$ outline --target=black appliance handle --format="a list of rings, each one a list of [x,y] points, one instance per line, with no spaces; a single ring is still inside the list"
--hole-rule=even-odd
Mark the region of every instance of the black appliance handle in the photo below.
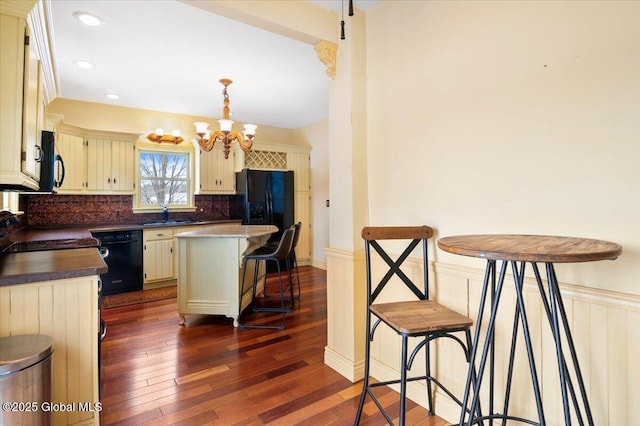
[[[272,202],[272,195],[270,191],[266,191],[266,209],[267,223],[270,224],[273,222],[273,218],[272,209],[273,209]]]
[[[58,175],[54,182],[54,187],[59,188],[61,187],[64,181],[65,175],[65,168],[64,163],[61,156],[57,153],[55,157],[55,162],[59,162],[60,167],[58,170]],[[60,171],[61,169],[61,173],[60,175]]]
[[[41,147],[42,146],[36,145],[34,147],[35,153],[34,160],[39,163],[43,161],[44,157],[44,152]]]
[[[127,239],[129,240],[113,241],[105,241],[107,242],[101,241],[101,245],[104,246],[112,245],[127,244],[133,243],[138,241],[138,239]]]
[[[102,319],[100,319],[101,330],[100,331],[99,338],[102,342],[106,336],[107,332],[107,326],[106,322]]]
[[[101,258],[105,259],[106,258],[109,256],[109,249],[106,247],[102,246],[98,247],[98,248]]]

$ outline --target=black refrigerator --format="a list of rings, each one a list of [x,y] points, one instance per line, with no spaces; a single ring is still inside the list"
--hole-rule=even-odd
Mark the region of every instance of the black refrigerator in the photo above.
[[[294,186],[293,171],[272,171],[245,169],[236,173],[236,192],[241,199],[242,207],[242,223],[249,225],[265,225],[272,224],[278,227],[278,232],[271,235],[269,242],[278,243],[284,230],[294,224]]]

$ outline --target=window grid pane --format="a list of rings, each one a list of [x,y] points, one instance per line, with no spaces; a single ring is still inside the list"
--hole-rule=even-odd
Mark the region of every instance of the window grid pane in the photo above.
[[[180,153],[168,153],[150,152],[140,151],[140,205],[179,205],[183,206],[189,203],[188,191],[189,185],[189,171],[188,167],[189,161],[189,155]]]

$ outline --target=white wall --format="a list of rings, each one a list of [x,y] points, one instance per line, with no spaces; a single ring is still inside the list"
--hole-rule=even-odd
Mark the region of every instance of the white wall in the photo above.
[[[640,369],[637,365],[640,309],[640,168],[640,2],[534,1],[525,2],[384,0],[367,13],[367,150],[370,225],[427,224],[436,229],[436,237],[470,233],[533,233],[597,238],[621,243],[624,253],[615,261],[560,265],[557,269],[596,424],[627,425],[640,414],[640,408],[632,399],[640,390]],[[457,256],[433,249],[437,300],[476,319],[485,261]],[[563,424],[556,368],[547,353],[553,345],[537,293],[529,278],[525,291],[536,353],[542,353],[540,372],[548,424]],[[458,395],[465,381],[461,361],[443,346],[438,346],[438,376],[452,381]],[[396,373],[397,349],[390,339],[381,339],[372,372],[379,380]],[[513,412],[532,414],[529,373],[524,362],[514,386]],[[459,410],[440,398],[439,415],[456,422]],[[509,340],[511,320],[498,320],[496,334]],[[424,389],[410,390],[411,397],[424,404]],[[501,307],[513,307],[512,293],[502,298]]]
[[[468,233],[534,233],[588,237],[614,241],[623,246],[623,255],[616,261],[563,266],[558,273],[565,282],[638,295],[640,270],[640,105],[640,3],[607,1],[455,2],[384,1],[367,13],[367,74],[369,214],[371,224],[429,224],[437,230],[437,237]],[[480,266],[481,261],[436,251],[437,261]]]
[[[312,147],[310,160],[311,168],[311,220],[312,230],[311,253],[312,265],[326,270],[326,255],[324,250],[329,246],[329,207],[326,207],[326,202],[329,198],[329,164],[328,121],[324,120],[293,130],[292,140],[294,144],[306,144]]]

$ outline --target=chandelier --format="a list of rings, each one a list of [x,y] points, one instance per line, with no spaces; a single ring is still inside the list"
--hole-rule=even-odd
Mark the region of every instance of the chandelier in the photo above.
[[[243,133],[232,130],[233,121],[229,119],[229,98],[227,88],[233,81],[229,79],[219,79],[220,83],[224,86],[223,95],[224,99],[223,118],[219,120],[220,130],[212,131],[208,129],[209,124],[205,122],[195,122],[196,132],[199,138],[198,141],[201,148],[205,151],[211,151],[215,142],[222,142],[224,145],[224,158],[227,159],[230,151],[230,146],[232,142],[237,141],[241,149],[245,152],[251,151],[253,140],[257,126],[252,124],[245,124]]]

